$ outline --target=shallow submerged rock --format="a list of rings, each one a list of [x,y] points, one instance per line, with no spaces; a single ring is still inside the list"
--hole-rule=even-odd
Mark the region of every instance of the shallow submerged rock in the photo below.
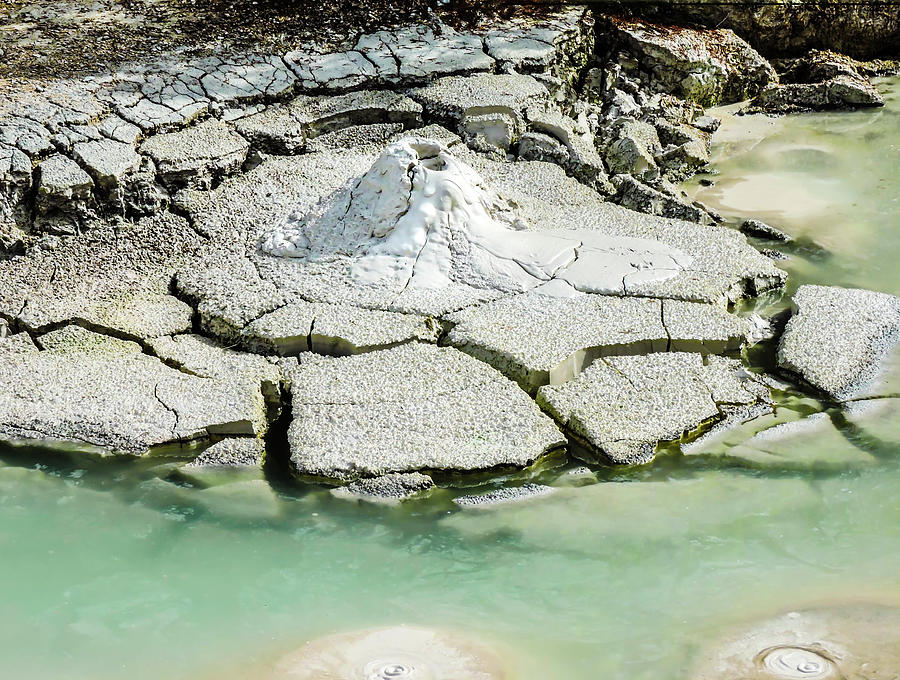
[[[218,467],[238,468],[245,467],[258,467],[262,465],[265,452],[265,446],[263,440],[253,437],[228,438],[214,444],[206,449],[186,466],[187,468]]]
[[[699,472],[687,479],[675,477],[661,481],[619,481],[556,489],[554,493],[521,503],[504,503],[480,507],[477,512],[456,512],[441,519],[441,525],[471,539],[496,539],[497,535],[511,536],[526,549],[546,549],[550,546],[571,547],[575,542],[583,553],[601,558],[610,551],[610,542],[643,545],[648,541],[670,542],[704,540],[722,529],[761,515],[767,521],[816,506],[821,502],[820,497],[808,481],[796,478],[763,478],[724,472]]]
[[[530,483],[519,486],[502,488],[482,494],[465,495],[456,497],[453,501],[463,509],[491,507],[502,504],[516,503],[530,499],[550,495],[556,491],[555,487]]]
[[[792,301],[794,316],[789,320],[779,344],[777,358],[779,368],[796,375],[815,388],[838,400],[846,400],[858,395],[876,378],[882,363],[900,338],[900,299],[890,295],[866,290],[823,286],[804,285],[799,288]]]
[[[246,382],[204,378],[170,368],[157,359],[143,354],[137,344],[103,336],[77,327],[68,327],[51,332],[38,340],[46,350],[26,353],[0,361],[0,379],[11,387],[0,394],[0,438],[7,440],[49,440],[85,443],[123,453],[140,455],[155,447],[219,435],[258,435],[266,430],[266,416],[263,398],[258,385],[251,390]]]
[[[840,470],[875,464],[878,458],[854,442],[853,438],[838,430],[827,413],[819,412],[806,416],[785,408],[767,409],[743,414],[730,430],[717,432],[715,427],[703,437],[682,447],[682,453],[691,456],[712,456],[741,464],[751,468],[786,470]]]
[[[493,368],[454,349],[416,343],[392,349],[344,358],[305,357],[290,375],[293,421],[288,430],[292,466],[298,475],[345,481],[397,472],[436,470],[462,472],[504,466],[528,466],[546,453],[565,444],[565,439],[553,423],[520,388]]]
[[[372,478],[359,479],[347,485],[333,489],[331,493],[336,497],[391,505],[423,495],[434,487],[434,483],[430,477],[420,473],[413,472],[400,474],[394,473]]]
[[[639,464],[653,460],[659,442],[679,440],[683,435],[722,417],[721,404],[754,404],[768,399],[768,388],[745,371],[739,361],[712,357],[706,362],[700,354],[675,352],[638,356],[605,357],[587,367],[578,377],[561,385],[547,385],[538,390],[538,403],[572,434],[594,453],[616,464]]]

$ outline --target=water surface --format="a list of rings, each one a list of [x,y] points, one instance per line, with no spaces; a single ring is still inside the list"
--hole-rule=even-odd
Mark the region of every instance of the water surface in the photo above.
[[[511,677],[676,680],[688,677],[696,650],[737,623],[819,603],[852,600],[900,603],[900,408],[887,402],[881,412],[854,422],[815,400],[789,390],[780,396],[779,420],[794,420],[826,408],[818,426],[805,435],[748,443],[743,432],[692,455],[667,452],[650,466],[628,471],[597,470],[569,475],[566,466],[535,473],[538,479],[561,487],[556,494],[517,505],[461,511],[451,501],[451,490],[399,508],[367,506],[333,498],[323,489],[244,479],[186,477],[164,458],[131,463],[6,448],[0,451],[0,649],[4,677],[39,679],[261,678],[277,656],[317,636],[359,628],[406,623],[463,630],[491,645],[508,659]],[[824,282],[900,293],[898,210],[900,122],[900,80],[881,82],[890,102],[885,110],[769,119],[729,117],[718,135],[714,152],[715,184],[696,193],[731,219],[757,215],[803,240],[786,265],[794,287],[800,282]]]

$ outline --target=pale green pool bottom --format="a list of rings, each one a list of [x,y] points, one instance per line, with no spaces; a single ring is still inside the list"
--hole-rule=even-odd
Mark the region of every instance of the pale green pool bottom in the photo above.
[[[651,466],[630,471],[599,470],[595,477],[546,471],[536,479],[562,487],[556,493],[517,504],[459,510],[447,490],[399,508],[364,505],[333,498],[326,489],[271,486],[263,480],[211,478],[209,489],[188,488],[165,459],[125,463],[0,449],[0,658],[4,677],[59,680],[263,678],[278,658],[308,640],[331,633],[404,623],[462,631],[498,651],[516,679],[684,680],[705,643],[735,625],[791,610],[850,599],[900,605],[900,413],[891,411],[857,427],[832,410],[817,430],[754,443],[729,438],[700,455],[663,455]],[[701,197],[721,210],[739,201],[731,217],[757,216],[832,253],[807,257],[801,249],[787,265],[794,281],[857,285],[900,294],[898,211],[900,122],[899,80],[882,83],[890,103],[886,110],[775,119],[763,140],[717,147],[714,164],[721,172]],[[778,177],[777,189],[810,194],[802,201],[777,201],[739,184],[755,177]],[[786,396],[783,421],[817,409],[815,402]],[[727,121],[722,130],[741,140],[739,118]]]

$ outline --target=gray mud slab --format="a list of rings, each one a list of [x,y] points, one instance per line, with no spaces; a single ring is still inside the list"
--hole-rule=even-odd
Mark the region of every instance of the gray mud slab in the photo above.
[[[494,27],[483,35],[485,51],[498,62],[501,70],[512,67],[520,72],[548,72],[560,79],[574,85],[584,67],[592,57],[594,52],[593,17],[582,8],[565,8],[549,17],[520,17]]]
[[[753,680],[767,680],[771,678],[815,678],[825,680],[844,678],[891,678],[900,664],[900,648],[897,631],[900,627],[900,608],[861,602],[849,602],[845,604],[782,613],[770,619],[739,627],[722,638],[704,645],[697,656],[690,680],[710,680],[737,677]]]
[[[514,73],[503,74],[485,74],[469,77],[453,76],[441,78],[426,86],[408,91],[409,96],[421,104],[427,117],[441,123],[456,127],[463,123],[466,116],[488,113],[506,113],[513,116],[519,126],[524,123],[524,112],[528,105],[549,101],[549,93],[544,85],[531,76]]]
[[[725,227],[707,226],[636,212],[606,201],[595,191],[566,176],[562,169],[552,164],[537,161],[510,163],[497,162],[474,153],[455,150],[457,154],[481,174],[487,184],[517,205],[531,230],[554,231],[570,228],[602,232],[611,235],[654,239],[691,255],[695,259],[686,271],[668,280],[637,284],[627,287],[625,294],[680,299],[723,305],[746,295],[754,295],[783,285],[787,275],[768,258],[749,245],[743,235]]]
[[[242,342],[249,347],[286,356],[306,351],[335,356],[351,355],[377,350],[412,341],[436,342],[441,329],[440,324],[431,317],[367,309],[345,304],[331,304],[296,301],[288,304],[260,317],[246,326],[241,334]]]
[[[213,118],[181,131],[161,134],[150,137],[140,147],[141,153],[150,157],[155,162],[158,178],[169,187],[190,186],[208,187],[212,181],[238,171],[246,159],[250,143],[224,123]]]
[[[679,301],[592,295],[578,295],[563,300],[536,293],[527,293],[483,305],[468,308],[446,317],[454,325],[447,337],[448,343],[496,367],[532,393],[545,384],[558,385],[574,377],[597,358],[608,356],[645,354],[668,351],[695,351],[709,354],[740,348],[748,332],[746,321],[711,305]]]
[[[579,295],[565,300],[536,293],[528,293],[469,308],[446,317],[454,325],[446,339],[450,344],[492,365],[532,393],[545,384],[560,384],[572,378],[594,359],[611,354],[645,354],[666,349],[668,338],[661,319],[661,304],[659,300],[590,295]]]
[[[155,447],[218,435],[257,435],[265,431],[266,417],[262,394],[240,381],[203,378],[170,368],[157,359],[140,353],[138,345],[79,329],[67,332],[60,330],[44,336],[48,350],[23,354],[0,362],[0,380],[9,387],[0,397],[0,437],[5,440],[37,440],[68,441],[96,445],[116,452],[140,455]]]
[[[594,453],[616,464],[640,464],[653,460],[659,442],[674,441],[704,424],[721,418],[720,404],[754,403],[762,399],[758,385],[742,368],[739,361],[712,357],[706,365],[700,354],[673,352],[638,356],[607,357],[593,363],[574,379],[560,385],[543,386],[538,392],[537,402],[572,434],[591,448]]]
[[[153,353],[167,364],[184,372],[206,378],[234,381],[245,381],[260,388],[267,399],[278,401],[281,376],[279,368],[261,356],[237,351],[232,348],[223,347],[214,341],[202,336],[191,334],[183,334],[152,339],[148,344]]]
[[[396,472],[440,470],[459,472],[488,469],[499,466],[526,466],[566,442],[557,428],[520,388],[487,365],[454,349],[416,343],[351,357],[306,359],[290,376],[294,419],[288,431],[292,465],[299,475],[346,481]]]
[[[368,169],[374,159],[374,155],[345,150],[309,154],[293,157],[270,158],[249,172],[227,179],[213,191],[185,190],[178,193],[174,200],[177,207],[190,215],[195,228],[213,239],[217,248],[247,255],[256,252],[256,241],[262,231],[275,225],[293,211],[305,211]]]
[[[63,239],[47,237],[22,257],[0,262],[0,313],[18,320],[26,329],[37,330],[72,321],[141,339],[182,332],[191,329],[192,308],[168,293],[173,273],[203,246],[203,241],[182,218],[164,213],[134,223],[97,222],[81,237]]]
[[[806,285],[799,288],[793,299],[794,316],[789,320],[779,344],[777,358],[779,367],[799,376],[806,382],[837,400],[846,400],[858,395],[876,378],[882,363],[896,344],[900,333],[900,299],[887,294],[858,289]]]

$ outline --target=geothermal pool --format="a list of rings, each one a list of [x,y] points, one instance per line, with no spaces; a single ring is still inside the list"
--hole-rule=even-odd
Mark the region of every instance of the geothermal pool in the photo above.
[[[0,656],[4,677],[47,679],[265,678],[277,658],[314,638],[338,632],[403,623],[462,631],[497,651],[512,678],[605,678],[627,680],[683,680],[706,653],[705,645],[736,626],[793,609],[851,601],[900,604],[900,410],[890,406],[857,424],[804,395],[785,390],[777,417],[784,422],[826,409],[810,432],[748,442],[753,427],[685,455],[672,451],[641,469],[577,471],[577,463],[555,460],[513,481],[539,481],[560,487],[550,496],[493,508],[459,510],[448,490],[396,508],[358,504],[333,497],[324,489],[287,484],[278,470],[269,470],[269,481],[226,475],[198,480],[177,472],[175,463],[162,457],[134,462],[88,458],[72,453],[0,448]],[[900,295],[900,78],[879,82],[889,101],[884,110],[769,118],[727,116],[715,140],[713,187],[691,183],[690,191],[730,219],[757,216],[799,239],[789,252],[790,291],[805,282],[860,286]],[[771,349],[762,346],[753,355],[763,363]]]

